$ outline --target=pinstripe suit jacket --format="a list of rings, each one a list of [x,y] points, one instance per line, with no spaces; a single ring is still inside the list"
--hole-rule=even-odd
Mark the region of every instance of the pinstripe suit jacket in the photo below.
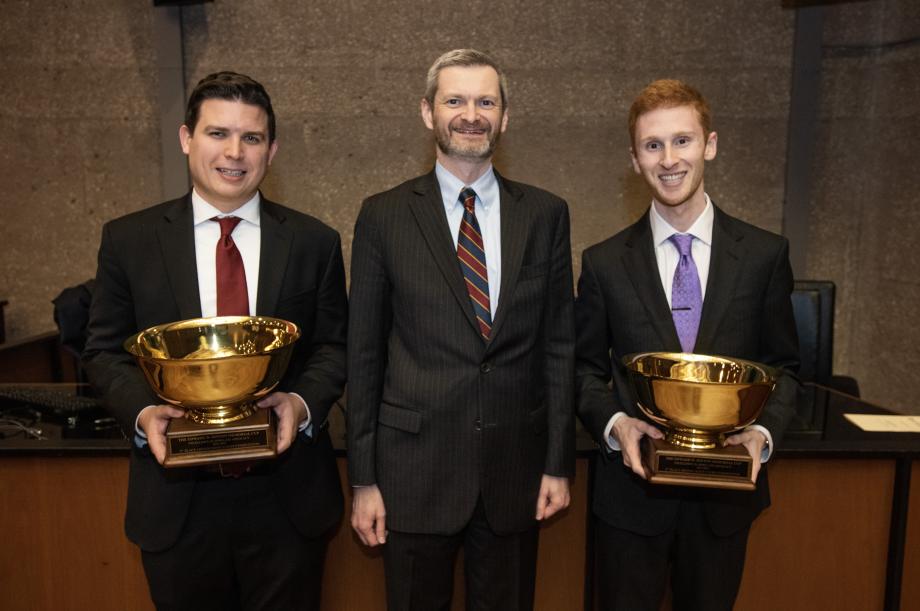
[[[352,485],[378,484],[386,504],[388,526],[396,531],[437,534],[457,533],[468,521],[481,494],[491,528],[500,533],[521,531],[532,526],[541,475],[570,476],[574,467],[573,417],[574,327],[568,209],[564,201],[547,192],[500,177],[502,282],[491,338],[487,343],[480,335],[458,263],[436,177],[433,172],[365,200],[356,223],[351,266],[348,415],[349,472]]]
[[[627,380],[621,358],[627,354],[650,351],[682,351],[659,275],[647,212],[638,222],[609,239],[584,251],[576,303],[578,412],[581,420],[603,449],[607,446],[602,434],[610,418],[619,411],[644,419],[637,406],[637,398]],[[695,352],[753,360],[794,372],[798,366],[798,344],[790,297],[793,286],[786,239],[729,216],[716,207],[713,230],[711,262]],[[755,492],[738,492],[649,485],[623,466],[620,454],[602,451],[596,472],[594,492],[594,512],[611,525],[645,535],[661,534],[675,522],[679,501],[704,501],[710,524],[716,534],[729,534],[747,525],[770,503],[766,467],[760,473]],[[793,413],[797,384],[793,376],[783,375],[758,420],[778,443]]]

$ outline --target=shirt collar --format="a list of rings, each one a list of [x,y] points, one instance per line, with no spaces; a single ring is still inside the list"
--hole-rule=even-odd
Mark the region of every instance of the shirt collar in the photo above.
[[[490,164],[488,168],[474,183],[467,185],[436,161],[435,174],[441,190],[442,200],[448,214],[456,207],[461,205],[459,198],[459,194],[464,187],[468,186],[474,190],[483,209],[487,213],[492,208],[495,198],[487,196],[488,194],[497,192],[498,186],[493,166]]]
[[[701,214],[686,232],[680,232],[671,226],[657,211],[653,203],[650,207],[650,222],[652,231],[653,241],[657,248],[669,239],[674,233],[686,233],[692,235],[707,245],[711,247],[714,218],[714,209],[708,194],[705,194],[706,206]]]
[[[198,225],[214,217],[231,216],[235,216],[256,226],[260,226],[260,193],[257,191],[250,200],[229,214],[223,212],[213,206],[201,197],[193,187],[192,194],[193,220],[194,225]]]

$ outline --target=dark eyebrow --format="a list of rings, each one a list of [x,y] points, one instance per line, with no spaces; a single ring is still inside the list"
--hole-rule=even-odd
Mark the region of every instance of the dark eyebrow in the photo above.
[[[213,130],[225,132],[231,132],[235,131],[229,128],[217,125],[207,125],[203,128],[205,132]],[[266,131],[256,130],[254,131],[246,131],[241,134],[244,136],[250,136],[254,135],[262,137],[266,137]]]

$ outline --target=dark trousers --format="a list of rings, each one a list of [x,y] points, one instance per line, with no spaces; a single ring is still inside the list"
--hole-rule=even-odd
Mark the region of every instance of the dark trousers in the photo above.
[[[522,533],[498,535],[489,528],[481,498],[469,523],[460,533],[448,536],[406,533],[390,531],[383,550],[388,606],[388,611],[446,611],[450,609],[454,577],[454,568],[458,550],[463,547],[466,589],[466,609],[470,611],[525,611],[533,608],[538,530],[536,526]]]
[[[742,577],[749,527],[726,537],[715,536],[710,528],[701,503],[683,501],[674,527],[661,535],[645,536],[612,527],[596,516],[596,573],[598,609],[613,611],[659,611],[670,572],[670,578],[674,611],[731,611],[736,598]]]
[[[318,610],[327,537],[312,539],[303,537],[293,526],[276,500],[267,475],[251,475],[236,479],[213,479],[197,483],[186,523],[177,543],[163,552],[142,552],[142,558],[153,601],[159,611],[208,611],[279,609]]]

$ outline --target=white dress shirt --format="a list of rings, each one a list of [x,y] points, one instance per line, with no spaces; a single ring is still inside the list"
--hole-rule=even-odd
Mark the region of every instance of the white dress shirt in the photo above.
[[[708,194],[705,194],[706,204],[704,210],[686,232],[681,232],[672,227],[658,212],[654,204],[651,205],[649,217],[660,279],[670,308],[672,301],[672,289],[673,279],[680,257],[677,247],[669,238],[674,234],[684,233],[692,235],[691,253],[698,272],[703,300],[705,296],[711,257],[714,209]],[[610,450],[620,451],[619,443],[611,434],[612,429],[617,420],[626,415],[625,412],[618,412],[610,418],[605,428],[604,435]],[[752,424],[744,430],[757,430],[763,433],[767,441],[761,456],[761,462],[767,462],[772,454],[773,442],[770,432],[762,425]]]
[[[499,185],[492,166],[472,184],[467,185],[451,173],[439,163],[436,163],[435,172],[440,188],[454,247],[456,251],[460,227],[465,207],[459,198],[461,190],[468,186],[476,192],[475,213],[483,240],[488,278],[490,308],[493,321],[497,310],[501,282],[500,199]]]
[[[231,236],[242,257],[246,280],[250,315],[255,314],[258,284],[261,240],[260,219],[260,196],[258,192],[247,202],[229,214],[222,212],[204,200],[194,189],[192,195],[193,220],[198,284],[202,317],[212,317],[217,315],[216,247],[221,235],[220,224],[210,220],[216,217],[234,216],[241,219],[232,232]]]

